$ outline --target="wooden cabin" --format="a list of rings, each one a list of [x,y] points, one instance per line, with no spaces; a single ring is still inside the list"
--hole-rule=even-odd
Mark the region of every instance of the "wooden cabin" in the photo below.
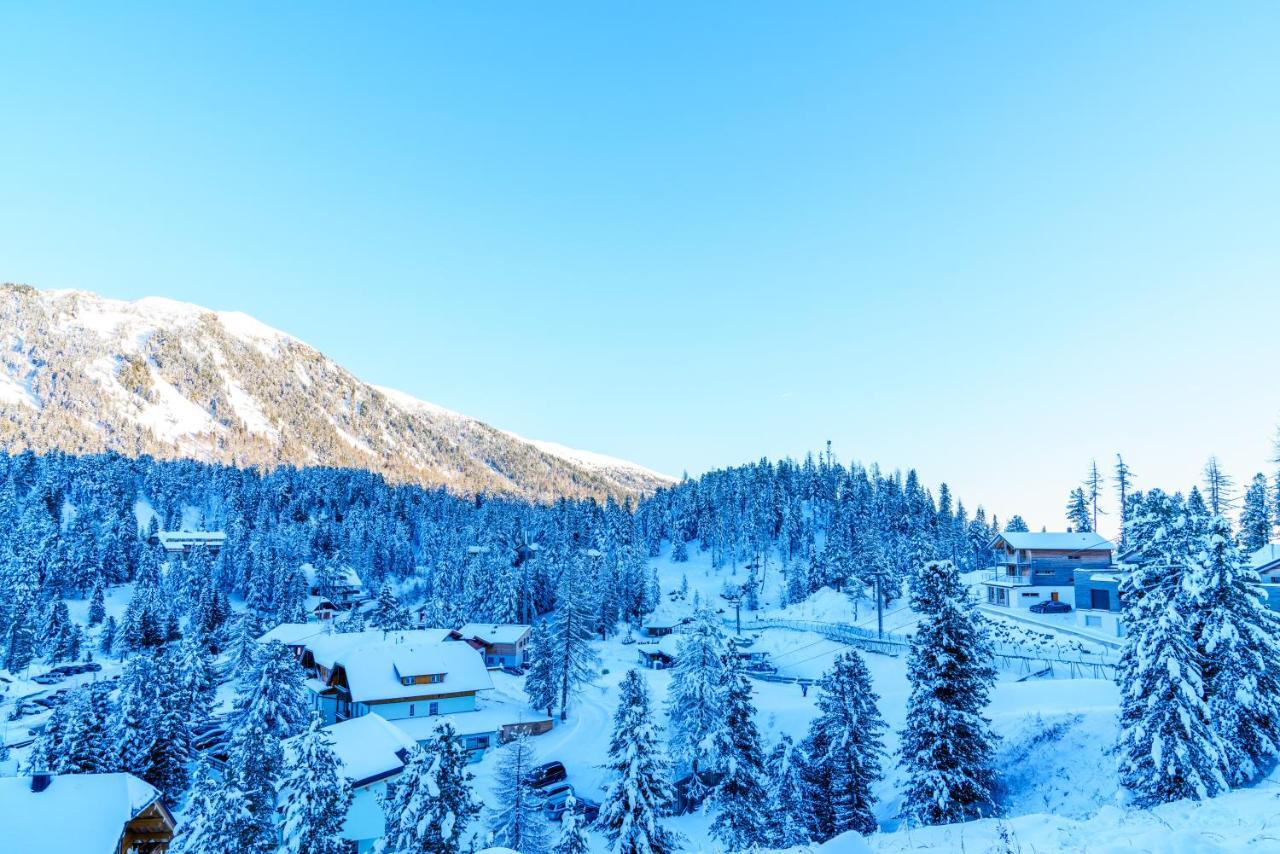
[[[107,774],[36,774],[29,776],[0,778],[0,814],[10,818],[5,827],[3,850],[15,852],[74,852],[78,854],[163,854],[168,851],[177,823],[154,787],[128,773]]]

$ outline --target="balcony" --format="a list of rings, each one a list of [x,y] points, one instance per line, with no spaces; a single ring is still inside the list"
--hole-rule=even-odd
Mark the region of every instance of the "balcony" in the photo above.
[[[989,570],[986,575],[987,580],[1018,586],[1028,586],[1032,584],[1032,579],[1029,570],[1023,567],[1024,572],[1012,567],[1007,569],[1001,568]]]

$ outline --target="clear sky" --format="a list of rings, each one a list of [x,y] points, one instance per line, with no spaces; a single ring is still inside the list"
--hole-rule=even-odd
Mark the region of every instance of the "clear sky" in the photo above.
[[[1212,452],[1239,478],[1267,468],[1280,409],[1274,337],[1280,305],[1280,7],[1273,3],[589,3],[491,4],[4,4],[0,23],[0,279],[130,298],[154,294],[250,313],[317,346],[370,382],[393,386],[523,434],[615,454],[675,474],[835,444],[839,457],[919,469],[929,484],[945,479],[965,501],[1059,528],[1066,494],[1094,458],[1108,465],[1123,451],[1143,484],[1185,488]]]

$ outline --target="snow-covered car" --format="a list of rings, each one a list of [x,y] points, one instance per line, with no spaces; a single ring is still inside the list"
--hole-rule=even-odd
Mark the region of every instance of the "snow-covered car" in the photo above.
[[[1072,610],[1072,606],[1064,602],[1053,600],[1048,600],[1032,605],[1029,610],[1034,613],[1045,614],[1067,613]]]
[[[542,788],[551,784],[561,782],[567,778],[567,772],[563,764],[557,761],[553,761],[535,767],[528,774],[528,784],[534,788]]]

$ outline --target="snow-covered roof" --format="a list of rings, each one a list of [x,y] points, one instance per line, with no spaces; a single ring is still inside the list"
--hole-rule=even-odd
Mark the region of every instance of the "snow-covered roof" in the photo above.
[[[168,551],[178,551],[183,549],[187,546],[201,545],[212,546],[221,546],[226,538],[225,533],[220,531],[160,531],[156,534],[158,542]]]
[[[504,725],[544,721],[548,719],[544,716],[500,706],[495,708],[483,708],[475,711],[397,719],[393,723],[412,739],[421,742],[431,738],[438,727],[445,723],[451,724],[459,737],[479,735],[498,732]]]
[[[47,788],[39,792],[32,791],[30,776],[0,778],[0,814],[9,818],[4,827],[4,850],[16,852],[75,852],[79,854],[116,854],[126,824],[155,801],[160,795],[155,788],[129,773],[56,775]]]
[[[257,639],[258,643],[265,643],[276,640],[288,645],[296,645],[304,643],[314,637],[319,637],[327,633],[325,627],[316,623],[283,623],[271,629]]]
[[[358,702],[401,699],[435,693],[470,692],[493,689],[493,684],[481,654],[464,643],[439,643],[419,646],[391,643],[380,643],[347,650],[339,659],[345,672],[352,700]],[[444,682],[428,685],[412,683],[408,685],[401,684],[401,677],[444,673]]]
[[[318,633],[316,637],[307,641],[306,646],[311,653],[316,664],[332,669],[335,663],[346,663],[345,657],[357,649],[367,646],[396,645],[427,645],[440,643],[451,636],[450,630],[440,629],[426,629],[391,631],[374,629],[357,632],[339,633]]]
[[[359,588],[363,585],[360,577],[354,568],[348,565],[336,568],[339,580],[346,585]],[[313,585],[316,581],[317,569],[313,564],[305,563],[301,568],[308,584]]]
[[[516,624],[492,624],[470,623],[464,625],[456,631],[466,639],[475,638],[491,644],[515,644],[531,632],[530,625]]]
[[[1280,561],[1280,545],[1272,544],[1267,544],[1251,554],[1249,558],[1249,566],[1256,571],[1261,571]]]
[[[1114,548],[1111,542],[1097,533],[1067,532],[1004,532],[996,536],[991,543],[992,547],[1002,540],[1014,549],[1051,550],[1109,550]]]
[[[670,606],[663,604],[658,607],[643,620],[642,627],[647,628],[653,627],[662,628],[673,628],[683,623],[684,617],[676,614]]]
[[[375,714],[368,714],[324,727],[333,742],[334,752],[342,766],[341,774],[348,777],[356,784],[366,783],[389,776],[403,769],[407,753],[416,746],[415,741],[394,724]],[[294,738],[285,742],[284,749],[289,752]]]

